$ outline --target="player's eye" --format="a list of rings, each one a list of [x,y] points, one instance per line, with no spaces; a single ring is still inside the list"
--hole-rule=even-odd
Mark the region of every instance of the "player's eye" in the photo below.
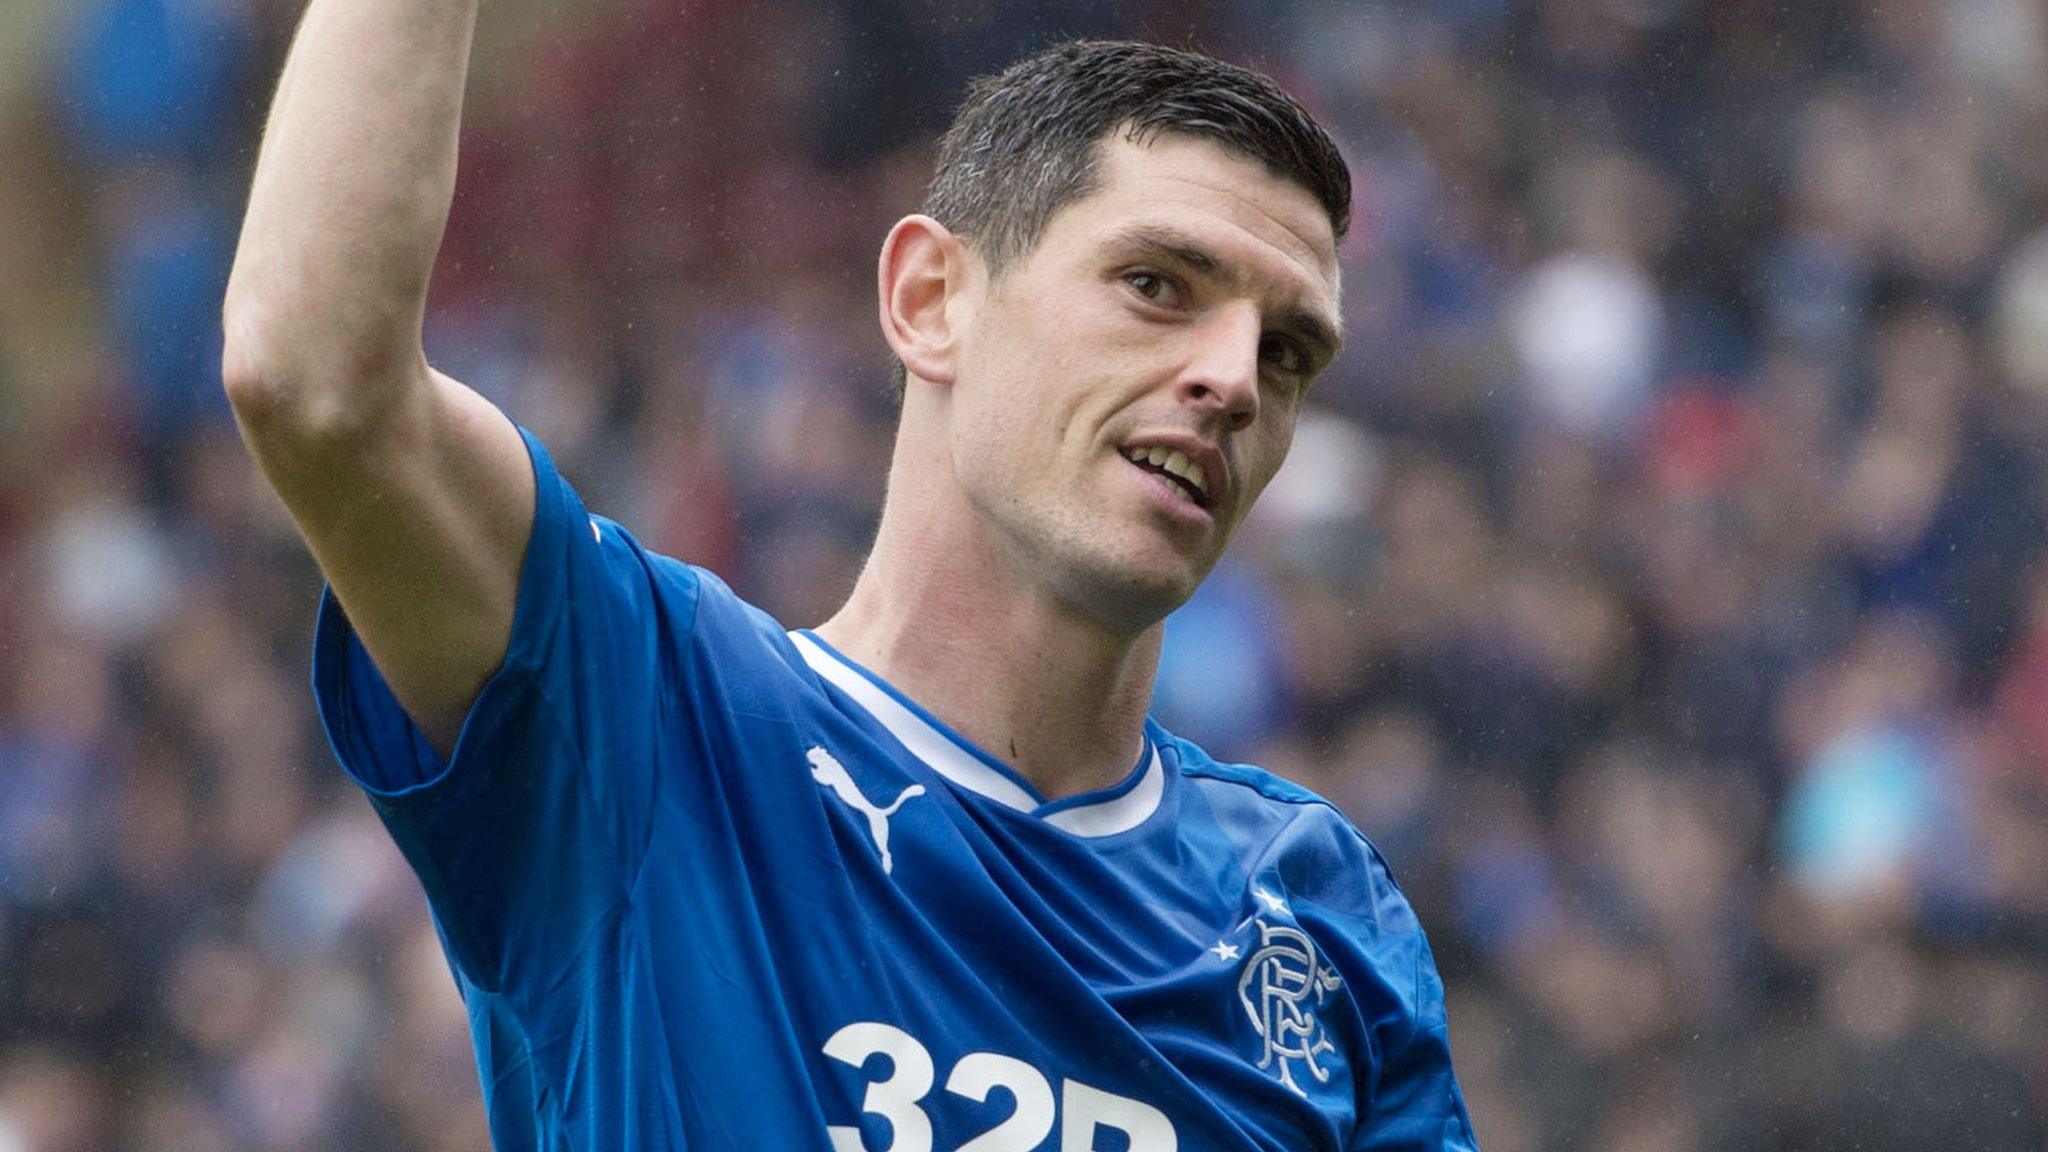
[[[1128,272],[1123,275],[1124,282],[1137,294],[1151,303],[1169,307],[1177,305],[1179,301],[1178,285],[1169,277],[1157,272],[1142,269]]]
[[[1298,341],[1283,335],[1270,335],[1261,340],[1260,359],[1283,373],[1299,377],[1308,375],[1311,365],[1311,358],[1306,348]]]

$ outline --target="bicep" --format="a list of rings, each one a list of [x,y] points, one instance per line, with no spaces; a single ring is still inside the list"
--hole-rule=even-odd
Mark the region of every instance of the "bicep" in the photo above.
[[[486,399],[444,374],[425,368],[425,383],[378,424],[338,438],[304,439],[244,426],[253,452],[294,519],[358,637],[401,706],[438,753],[449,754],[471,702],[505,657],[535,503],[535,483],[526,444],[510,420]]]
[[[434,748],[336,594],[323,603],[313,649],[313,686],[323,726],[341,765],[367,794],[418,874],[459,971],[483,988],[501,989],[511,980],[551,978],[623,899],[651,837],[661,779],[693,763],[692,741],[665,738],[690,726],[691,706],[676,690],[675,672],[688,660],[700,583],[695,571],[648,556],[620,527],[593,518],[535,438],[519,436],[534,483],[532,517],[518,564],[510,630],[462,717],[453,747]]]

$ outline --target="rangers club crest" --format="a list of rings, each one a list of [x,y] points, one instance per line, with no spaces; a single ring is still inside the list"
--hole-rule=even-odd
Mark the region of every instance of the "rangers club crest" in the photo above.
[[[1238,925],[1239,931],[1255,923],[1259,933],[1258,945],[1245,957],[1238,981],[1239,1001],[1263,1045],[1257,1067],[1276,1071],[1280,1082],[1299,1097],[1307,1094],[1296,1078],[1297,1065],[1319,1084],[1328,1083],[1331,1073],[1319,1058],[1336,1049],[1318,1015],[1329,995],[1342,985],[1339,976],[1323,962],[1309,936],[1294,926],[1271,923],[1256,913]],[[1272,914],[1286,911],[1285,901],[1256,886],[1252,893]],[[1237,958],[1240,949],[1221,940],[1211,952],[1226,962]]]

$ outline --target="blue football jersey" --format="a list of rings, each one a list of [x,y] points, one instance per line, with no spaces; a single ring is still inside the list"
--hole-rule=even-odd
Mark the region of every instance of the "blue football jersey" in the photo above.
[[[316,694],[330,741],[418,874],[468,1012],[493,1136],[498,1149],[867,1152],[1358,1152],[1475,1146],[1450,1063],[1440,982],[1418,922],[1375,849],[1326,801],[1257,769],[1218,763],[1152,724],[1130,774],[1113,788],[1054,800],[813,634],[788,631],[707,572],[644,550],[616,524],[590,515],[529,434],[538,500],[505,661],[474,702],[450,760],[440,759],[404,715],[331,596],[323,602],[314,655]]]

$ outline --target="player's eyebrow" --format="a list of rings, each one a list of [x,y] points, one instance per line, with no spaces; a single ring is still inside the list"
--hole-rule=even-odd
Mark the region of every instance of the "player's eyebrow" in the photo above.
[[[1235,289],[1241,290],[1246,279],[1241,269],[1215,255],[1196,238],[1178,229],[1156,224],[1137,224],[1121,229],[1110,237],[1112,247],[1132,249],[1158,260],[1177,263],[1192,270],[1221,280]],[[1344,339],[1335,322],[1318,311],[1304,306],[1290,306],[1281,313],[1282,325],[1316,346],[1325,365],[1335,359],[1344,348]]]

